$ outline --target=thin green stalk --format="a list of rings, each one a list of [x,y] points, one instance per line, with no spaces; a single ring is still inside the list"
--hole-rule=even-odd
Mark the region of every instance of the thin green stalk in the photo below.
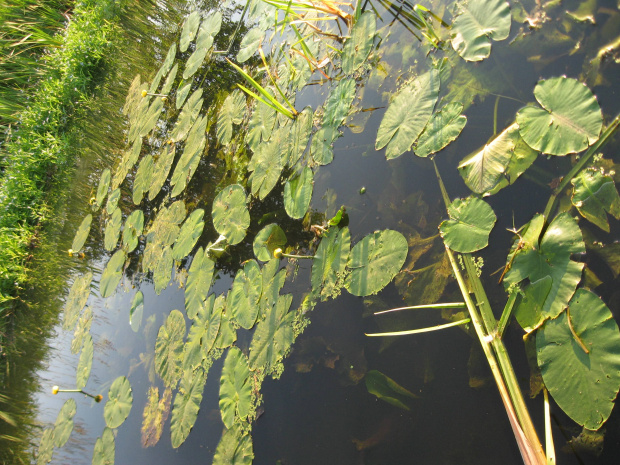
[[[547,465],[554,465],[557,463],[556,460],[555,450],[552,433],[550,408],[549,395],[547,389],[543,387],[544,401],[545,432],[545,436],[546,442],[545,447],[547,459]]]
[[[296,113],[294,107],[279,86],[274,78],[271,73],[264,54],[261,47],[259,47],[259,53],[263,62],[266,71],[272,83],[275,87],[282,98],[291,109]]]
[[[457,302],[453,303],[447,303],[435,304],[421,305],[402,307],[381,311],[373,313],[377,315],[383,314],[405,310],[430,309],[446,309],[465,308],[468,306],[463,302]]]
[[[435,331],[457,326],[467,324],[471,322],[471,318],[466,318],[458,321],[431,327],[403,331],[380,333],[365,333],[366,336],[372,337],[393,336],[397,336],[417,334]]]
[[[229,44],[226,50],[218,51],[215,50],[211,53],[218,54],[228,54],[230,51],[237,35],[243,22],[244,18],[249,6],[251,0],[247,0],[241,16],[239,20],[236,28],[233,34],[230,39]]]
[[[498,325],[497,332],[498,337],[501,339],[503,336],[504,331],[509,322],[512,315],[513,310],[516,299],[519,293],[518,289],[514,289],[510,294],[507,302],[503,311]]]

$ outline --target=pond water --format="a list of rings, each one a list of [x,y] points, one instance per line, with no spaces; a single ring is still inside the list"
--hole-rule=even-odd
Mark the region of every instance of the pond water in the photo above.
[[[67,399],[75,399],[76,411],[70,436],[62,446],[54,447],[50,463],[90,463],[111,463],[230,463],[259,464],[522,463],[520,452],[479,342],[471,326],[400,337],[369,338],[366,334],[435,326],[459,319],[459,312],[423,311],[376,316],[372,312],[409,305],[463,301],[436,227],[448,217],[432,161],[408,151],[415,139],[375,150],[386,116],[398,103],[397,92],[428,77],[428,88],[412,91],[400,113],[428,111],[419,133],[434,112],[450,103],[461,102],[468,123],[434,159],[451,199],[472,194],[457,167],[465,155],[478,151],[511,124],[525,104],[535,105],[534,88],[542,80],[563,76],[584,81],[596,96],[607,125],[620,111],[617,39],[620,29],[620,12],[615,1],[585,2],[511,2],[510,17],[499,13],[493,26],[509,21],[509,37],[492,41],[489,58],[468,62],[455,52],[449,40],[459,13],[449,1],[424,4],[432,15],[403,2],[367,1],[361,6],[359,24],[371,17],[377,26],[349,35],[345,19],[286,22],[284,13],[264,2],[242,2],[170,2],[138,11],[126,25],[126,34],[91,116],[83,123],[79,166],[57,208],[57,217],[40,245],[40,285],[33,286],[32,297],[40,311],[61,315],[46,342],[44,364],[36,373],[34,401],[43,445]],[[475,253],[485,261],[480,275],[497,319],[506,301],[505,286],[496,284],[515,235],[506,229],[518,228],[545,209],[553,181],[569,172],[576,157],[538,155],[532,166],[513,184],[484,199],[498,216],[486,247]],[[579,226],[589,251],[572,258],[587,266],[581,284],[601,296],[615,317],[619,316],[618,271],[613,247],[620,236],[619,221],[609,216],[609,233],[580,218]],[[551,400],[551,417],[558,464],[617,463],[620,458],[620,416],[614,408],[602,434],[589,441],[568,442],[583,429]],[[263,65],[258,49],[260,43],[277,81],[299,112],[309,106],[314,114],[307,150],[291,156],[304,115],[292,120],[237,90],[237,83],[256,91],[224,58],[243,63],[254,76]],[[543,393],[530,400],[530,370],[521,327],[513,321],[503,336],[540,438],[544,438]],[[334,244],[328,254],[319,244],[349,232],[351,248],[378,230],[398,232],[378,237],[376,250],[357,252],[377,268],[354,290],[358,267]],[[76,345],[74,330],[84,323],[92,341],[92,368],[83,381],[85,392],[104,396],[101,404],[75,392],[52,395],[52,386],[74,390],[89,356],[86,342]],[[142,420],[151,393],[163,397],[167,387],[173,393],[145,434]],[[310,201],[291,199],[292,180],[303,171],[312,174]],[[609,172],[616,166],[618,144],[613,140],[601,150],[605,157],[596,161]],[[144,228],[137,226],[137,243],[132,245],[126,220],[134,211],[142,211]],[[198,105],[183,127],[179,101],[187,83],[187,98]],[[206,270],[200,278],[193,268],[205,255],[213,260],[213,284]],[[235,183],[243,193],[241,202],[215,197]],[[83,246],[73,238],[89,214],[93,219]],[[272,258],[276,246],[293,255],[316,255],[315,260]],[[258,111],[264,112],[258,143],[248,141]],[[200,42],[209,51],[191,74],[188,69]],[[161,214],[176,201],[183,201],[183,214],[176,220]],[[329,262],[322,276],[315,269],[318,257],[344,260],[341,268]],[[109,204],[116,194],[123,233],[112,232],[115,210]],[[234,408],[227,433],[220,407],[222,399]],[[149,191],[153,177],[170,170],[162,190]],[[36,437],[36,462],[46,463],[51,457]],[[192,231],[183,220],[197,209],[205,210]],[[110,169],[112,187],[98,191],[104,170]],[[116,402],[114,391],[126,377],[131,387],[131,401],[121,386]],[[176,239],[181,225],[189,246],[186,254]],[[177,154],[171,169],[162,162],[173,146]],[[344,205],[347,213],[339,224],[327,224]],[[259,312],[247,326],[240,308]],[[233,304],[233,281],[246,279]],[[241,354],[234,373],[224,363]],[[561,196],[560,210],[570,209],[570,196]],[[287,237],[279,243],[279,228],[264,232],[270,224],[278,225]],[[79,282],[87,283],[83,301],[77,298]],[[119,257],[118,273],[111,272],[111,256]],[[219,253],[221,233],[231,242]],[[144,310],[132,309],[140,292]],[[180,331],[181,344],[174,350],[174,331]],[[261,82],[277,93],[263,72]],[[343,49],[360,60],[350,64]],[[354,14],[354,9],[340,5],[344,14]],[[143,181],[145,195],[135,198]],[[311,72],[308,61],[322,64]],[[274,18],[283,21],[273,33]],[[605,253],[590,251],[597,243]],[[290,109],[278,94],[278,104]]]

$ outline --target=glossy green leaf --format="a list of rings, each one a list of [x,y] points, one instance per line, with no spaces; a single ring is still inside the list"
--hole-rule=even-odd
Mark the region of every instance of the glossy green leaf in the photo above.
[[[133,402],[133,395],[130,383],[125,376],[120,376],[114,380],[108,391],[108,399],[104,408],[104,418],[107,426],[112,429],[117,428],[123,423],[128,416],[131,410]]]
[[[249,433],[243,431],[239,425],[234,425],[232,428],[225,430],[216,449],[213,461],[213,465],[251,465],[254,457],[251,437]]]
[[[333,161],[333,149],[332,144],[341,134],[336,127],[324,126],[314,134],[311,144],[311,152],[313,160],[319,165],[327,165]]]
[[[359,18],[351,30],[350,36],[346,41],[342,50],[342,69],[345,74],[350,75],[359,69],[362,64],[366,61],[372,48],[376,31],[376,15],[371,11],[365,11]]]
[[[49,427],[43,431],[39,445],[37,457],[37,465],[44,465],[48,463],[52,460],[54,449],[54,427]]]
[[[384,374],[376,370],[371,370],[366,373],[365,380],[366,387],[369,393],[374,395],[380,399],[393,405],[405,410],[410,410],[407,400],[419,397],[406,389]]]
[[[534,94],[541,107],[531,106],[526,106],[519,111],[516,118],[521,136],[529,146],[544,153],[555,155],[563,155],[582,151],[598,139],[602,126],[602,113],[596,98],[586,86],[575,79],[564,77],[557,77],[539,81],[534,90]]]
[[[64,403],[59,412],[55,422],[53,437],[54,447],[63,447],[68,440],[73,430],[74,424],[73,417],[75,416],[77,409],[76,401],[71,398]]]
[[[87,301],[90,294],[90,287],[93,275],[92,272],[88,272],[83,275],[76,278],[73,283],[66,301],[64,309],[63,326],[64,329],[69,330],[73,329],[79,316]]]
[[[139,330],[142,322],[144,307],[144,296],[142,291],[138,291],[134,296],[131,303],[130,311],[129,316],[129,320],[130,326],[133,332],[137,333]]]
[[[236,330],[231,320],[229,313],[231,310],[226,308],[226,300],[224,295],[220,295],[215,301],[213,311],[221,313],[220,328],[215,340],[214,347],[221,349],[225,349],[233,345],[237,338]]]
[[[71,249],[72,249],[73,253],[78,253],[82,248],[89,234],[91,226],[92,220],[92,214],[88,214],[83,220],[78,228],[73,241]]]
[[[194,38],[198,30],[200,22],[200,13],[197,11],[193,11],[185,20],[181,32],[179,44],[179,50],[182,52],[186,52],[190,43]]]
[[[379,127],[375,147],[378,151],[386,146],[385,156],[388,160],[398,157],[410,149],[412,145],[423,131],[431,116],[438,97],[440,85],[439,72],[434,69],[430,70],[407,83],[396,93],[384,115],[383,119]]]
[[[172,274],[172,268],[174,264],[173,252],[171,246],[165,246],[156,261],[153,272],[153,282],[155,287],[155,291],[158,296],[162,291],[167,288],[170,282]]]
[[[273,253],[276,248],[283,248],[286,244],[286,236],[281,227],[276,224],[269,224],[262,229],[256,236],[253,243],[253,251],[258,260],[267,262],[273,258]]]
[[[327,300],[327,298],[334,297],[338,295],[344,283],[345,271],[350,251],[350,234],[348,228],[330,227],[328,231],[322,239],[316,252],[312,265],[312,269],[311,280],[313,292],[321,296],[321,300]]]
[[[389,283],[400,270],[404,263],[408,252],[408,244],[406,238],[399,232],[391,230],[382,230],[366,236],[351,249],[347,266],[351,273],[346,277],[345,286],[349,292],[357,296],[366,296],[377,293]]]
[[[233,184],[223,188],[213,201],[212,210],[213,225],[216,231],[220,234],[226,237],[228,244],[235,245],[242,241],[246,235],[246,231],[250,224],[250,215],[247,207],[246,194],[244,188],[238,184]]]
[[[254,110],[248,124],[248,131],[246,136],[246,140],[251,149],[255,152],[262,139],[263,143],[270,139],[276,119],[276,110],[270,106],[256,100]]]
[[[76,372],[76,389],[83,389],[85,386],[90,376],[93,360],[94,349],[93,342],[91,335],[89,333],[85,335],[80,355]]]
[[[244,264],[244,268],[238,270],[231,289],[228,294],[227,301],[227,306],[231,311],[234,318],[238,323],[242,327],[249,330],[254,326],[259,312],[259,304],[262,291],[262,275],[258,263],[254,260],[250,260]]]
[[[192,79],[187,81],[181,81],[181,82],[177,91],[175,104],[177,110],[181,108],[185,102],[186,99],[191,89],[192,85]]]
[[[246,99],[244,93],[237,89],[230,93],[224,101],[218,113],[217,122],[217,138],[220,144],[224,146],[228,145],[232,137],[233,124],[240,124],[243,119],[246,107]]]
[[[313,188],[313,173],[311,168],[307,166],[303,168],[300,174],[294,176],[288,179],[284,187],[284,206],[287,213],[293,219],[302,219],[308,210],[312,196]]]
[[[463,105],[458,102],[452,102],[443,107],[441,110],[433,114],[419,138],[414,149],[416,155],[420,157],[426,157],[441,150],[457,138],[465,126],[467,119],[461,112],[463,111]]]
[[[323,126],[326,127],[330,126],[336,128],[342,124],[349,113],[351,105],[355,96],[356,89],[355,80],[350,78],[340,80],[338,84],[331,90],[324,105]]]
[[[452,24],[452,47],[465,61],[480,61],[490,56],[491,40],[499,41],[507,38],[510,31],[511,21],[510,6],[505,0],[470,0],[456,3],[456,14]]]
[[[264,31],[260,28],[254,28],[249,30],[243,38],[239,47],[239,51],[237,55],[237,61],[241,63],[245,62],[257,52],[263,41],[264,35]]]
[[[183,444],[194,425],[200,408],[200,404],[202,400],[204,385],[206,381],[207,375],[200,367],[194,371],[186,371],[181,379],[179,390],[175,397],[172,411],[170,428],[171,434],[172,447],[177,448]]]
[[[155,344],[155,366],[157,374],[161,377],[167,387],[174,389],[181,375],[181,369],[183,353],[183,340],[185,333],[185,320],[181,312],[177,310],[172,310],[168,316],[164,324],[160,327]]]
[[[127,253],[131,253],[138,245],[139,238],[142,234],[144,223],[144,213],[140,210],[134,210],[127,218],[124,225],[122,238],[123,248]]]
[[[97,438],[94,447],[92,462],[92,465],[114,465],[115,457],[115,438],[112,429],[105,427],[101,437]]]
[[[259,146],[259,150],[255,152],[248,166],[248,170],[252,172],[249,179],[252,195],[258,196],[261,201],[268,195],[275,186],[279,178],[283,168],[281,156],[281,144],[272,137],[270,141]]]
[[[247,416],[250,410],[252,397],[252,384],[251,377],[248,365],[248,361],[239,348],[233,346],[229,351],[224,363],[220,380],[219,404],[222,420],[226,428],[231,428],[236,420],[244,420]]]
[[[201,365],[203,360],[207,358],[213,346],[220,327],[222,306],[215,307],[214,304],[215,297],[212,293],[201,306],[194,318],[184,349],[183,362],[183,368],[185,371],[190,370],[194,370]]]
[[[82,348],[85,337],[89,333],[92,322],[93,313],[90,307],[86,307],[83,312],[79,319],[76,327],[74,332],[74,336],[71,343],[71,348],[70,350],[72,354],[77,354]]]
[[[110,215],[116,210],[120,196],[120,188],[116,188],[110,192],[106,206],[106,212]]]
[[[151,183],[149,187],[149,193],[148,198],[151,202],[159,194],[167,178],[173,163],[175,155],[175,144],[165,144],[165,145],[161,153],[153,165],[153,174],[151,178]]]
[[[104,249],[110,252],[115,249],[118,243],[120,233],[122,224],[122,216],[121,209],[117,207],[110,216],[107,221],[104,236]]]
[[[514,309],[515,319],[527,334],[538,328],[545,318],[543,311],[543,307],[553,283],[551,276],[546,276],[532,283],[524,289],[525,290],[519,302]]]
[[[160,399],[158,387],[151,386],[147,394],[147,401],[143,413],[143,419],[141,431],[141,444],[144,448],[154,446],[160,440],[163,430],[164,424],[169,416],[172,398],[172,390],[169,388],[165,389],[163,396]]]
[[[491,207],[487,203],[480,199],[475,197],[470,197],[466,199],[455,199],[448,207],[448,213],[450,220],[443,221],[440,225],[440,233],[446,245],[456,252],[463,253],[471,253],[485,248],[488,244],[489,235],[495,223],[497,218]]]
[[[132,199],[135,206],[140,204],[145,193],[148,192],[150,186],[153,173],[153,168],[154,164],[152,155],[148,154],[140,161],[134,180],[133,187],[133,194]]]
[[[590,430],[598,430],[610,415],[620,386],[620,331],[611,313],[603,301],[594,294],[584,289],[578,289],[570,302],[569,310],[561,313],[557,318],[547,321],[537,333],[536,338],[537,359],[545,385],[562,410],[576,422]]]
[[[287,166],[294,167],[305,151],[312,132],[313,122],[313,113],[312,108],[308,106],[299,113],[293,123],[290,133],[289,158],[288,156]]]
[[[123,250],[119,250],[112,255],[112,256],[109,260],[101,276],[100,283],[100,294],[102,298],[110,297],[113,294],[121,279],[126,258],[126,254]]]
[[[605,231],[609,232],[609,224],[607,218],[607,213],[613,215],[616,219],[620,219],[620,198],[613,179],[610,175],[606,175],[599,170],[593,168],[580,171],[578,175],[571,180],[573,187],[573,191],[571,201],[582,216]]]
[[[189,254],[202,234],[204,227],[204,220],[203,222],[204,213],[204,209],[196,209],[189,215],[181,227],[179,234],[176,240],[172,251],[172,255],[175,260],[180,260]]]
[[[205,132],[208,121],[208,115],[202,118],[197,120],[192,127],[188,136],[183,153],[178,161],[172,176],[170,183],[173,188],[171,193],[171,197],[175,197],[183,191],[195,173],[199,162],[206,145],[206,136]]]
[[[102,173],[100,179],[96,195],[95,200],[97,206],[101,206],[105,198],[108,193],[109,188],[111,179],[111,173],[110,169],[106,168]]]
[[[286,268],[278,271],[280,264],[280,259],[272,259],[264,265],[261,271],[262,279],[262,291],[260,299],[260,306],[259,319],[270,313],[277,302],[279,298],[281,289],[284,285],[286,277]]]
[[[183,79],[190,79],[203,64],[206,57],[213,44],[213,36],[201,32],[198,33],[195,51],[190,56],[187,61],[183,74]]]
[[[210,289],[213,277],[214,263],[204,252],[204,248],[199,248],[192,260],[185,288],[185,308],[187,317],[194,318],[201,307],[207,296]]]

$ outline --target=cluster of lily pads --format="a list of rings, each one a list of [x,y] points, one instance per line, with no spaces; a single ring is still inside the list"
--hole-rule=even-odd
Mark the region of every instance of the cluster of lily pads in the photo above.
[[[169,416],[172,447],[180,447],[189,435],[197,417],[207,376],[214,361],[225,356],[218,397],[224,430],[214,456],[214,464],[248,464],[253,458],[251,431],[265,376],[279,377],[293,342],[308,323],[308,313],[318,301],[336,297],[345,289],[355,297],[379,293],[400,272],[410,250],[406,236],[391,229],[373,232],[352,246],[350,230],[341,220],[322,223],[318,246],[308,243],[301,253],[312,259],[311,288],[297,309],[292,309],[293,295],[281,293],[288,275],[280,260],[303,258],[288,246],[286,234],[278,223],[268,224],[251,239],[254,256],[240,264],[230,291],[217,296],[210,291],[222,254],[247,240],[252,208],[282,190],[284,210],[292,220],[308,219],[316,173],[334,159],[333,145],[345,123],[362,115],[353,101],[369,81],[386,79],[367,63],[381,60],[380,42],[389,35],[389,29],[378,30],[376,13],[359,5],[346,11],[332,5],[325,11],[303,1],[250,0],[245,8],[254,27],[242,38],[235,62],[229,65],[248,83],[214,100],[199,71],[218,57],[214,42],[223,22],[220,11],[190,13],[154,79],[148,84],[138,75],[131,85],[123,112],[128,116],[127,147],[115,169],[104,169],[91,204],[94,212],[85,217],[76,234],[70,253],[83,254],[95,214],[104,228],[104,248],[112,253],[99,280],[99,296],[104,299],[116,293],[128,263],[138,260],[142,278],[151,277],[157,295],[171,283],[173,269],[187,268],[184,309],[172,309],[159,329],[154,348],[154,370],[164,384],[162,395],[153,383],[143,410],[142,445],[148,447],[157,444]],[[620,345],[620,333],[607,307],[592,292],[577,288],[584,266],[570,257],[586,250],[578,224],[568,213],[561,213],[550,221],[549,210],[520,229],[502,276],[519,323],[528,334],[536,331],[538,362],[546,387],[566,414],[588,429],[598,429],[610,414],[620,381],[615,353]],[[527,105],[516,114],[515,122],[460,163],[458,168],[473,196],[447,203],[448,219],[439,226],[446,247],[464,255],[484,249],[497,217],[483,198],[515,182],[541,153],[560,156],[583,151],[600,139],[603,120],[596,98],[587,87],[570,77],[541,80],[533,92],[539,105]],[[402,74],[400,87],[391,97],[377,133],[375,145],[390,160],[409,152],[431,158],[458,137],[468,121],[462,113],[469,102],[456,101],[453,92],[441,92],[461,60],[481,61],[490,55],[492,41],[508,38],[512,20],[510,7],[504,0],[455,2],[451,34],[426,9],[415,9],[426,50],[433,52]],[[63,328],[74,333],[71,351],[80,354],[75,387],[85,388],[93,361],[92,313],[86,305],[91,292],[92,273],[76,276],[65,306]],[[582,216],[608,231],[606,211],[620,219],[620,199],[610,174],[593,168],[574,172],[572,202]],[[203,238],[209,211],[185,202],[186,190],[211,146],[218,146],[231,163],[235,181],[220,183],[209,210],[215,237]],[[95,444],[93,464],[114,462],[114,430],[120,427],[131,411],[133,398],[129,380],[124,375],[112,382],[103,412],[107,427]],[[48,463],[54,448],[67,443],[77,405],[70,399],[62,409],[55,427],[44,431],[37,462]],[[295,97],[317,73],[334,81],[322,107],[295,109]],[[133,331],[139,331],[146,303],[142,291],[135,292],[127,320]],[[252,331],[248,351],[236,347],[237,332]],[[119,205],[122,189],[131,190],[132,212]],[[372,371],[372,386],[392,381]],[[588,367],[601,366],[606,376],[600,376]],[[569,380],[563,373],[568,365],[573,372]],[[214,101],[203,109],[207,97]]]

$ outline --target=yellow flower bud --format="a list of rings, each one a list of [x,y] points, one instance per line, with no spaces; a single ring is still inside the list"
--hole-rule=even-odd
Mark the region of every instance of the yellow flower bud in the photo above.
[[[276,248],[273,253],[274,257],[279,259],[282,258],[283,254],[283,252],[281,248]]]
[[[56,395],[59,391],[59,386],[53,386],[52,389],[52,394]]]
[[[146,97],[148,94],[149,93],[145,90],[141,90],[143,91],[141,93],[142,97]]]

